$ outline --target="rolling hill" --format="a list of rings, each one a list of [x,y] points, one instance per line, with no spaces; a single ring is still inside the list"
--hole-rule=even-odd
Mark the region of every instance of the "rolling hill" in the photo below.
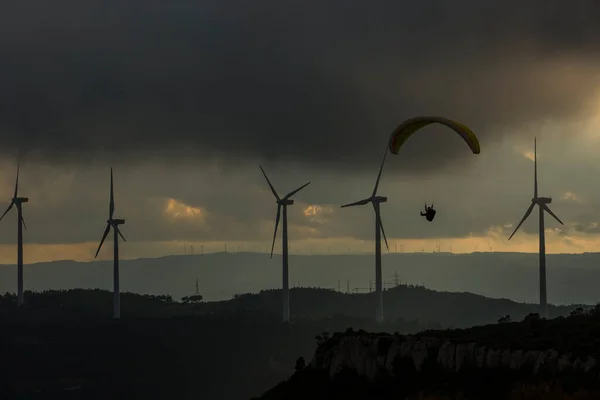
[[[281,259],[276,254],[271,260],[267,254],[253,253],[214,253],[205,255],[183,256],[170,256],[160,258],[121,260],[121,286],[124,291],[170,295],[177,299],[194,293],[196,277],[199,281],[201,295],[208,300],[226,300],[237,294],[277,288],[281,285]],[[394,253],[383,255],[383,274],[387,287],[394,285],[396,271],[400,283],[419,284],[438,291],[469,292],[495,298],[507,298],[521,302],[538,302],[538,274],[536,254],[513,253],[483,253],[461,254],[437,253]],[[333,288],[345,291],[349,285],[351,291],[366,292],[374,278],[374,260],[371,254],[350,254],[346,255],[291,255],[290,260],[290,286]],[[594,303],[600,300],[596,283],[600,281],[600,255],[596,253],[548,255],[548,299],[551,304]],[[40,291],[54,289],[97,288],[110,290],[112,286],[112,261],[85,262],[57,261],[25,265],[25,290]],[[16,291],[16,266],[2,265],[0,269],[0,293]]]

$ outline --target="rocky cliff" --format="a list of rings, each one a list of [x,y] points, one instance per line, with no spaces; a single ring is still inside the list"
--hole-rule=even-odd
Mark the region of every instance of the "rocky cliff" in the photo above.
[[[345,333],[323,334],[316,337],[318,345],[312,359],[305,368],[301,368],[289,379],[264,394],[262,399],[346,399],[412,399],[424,395],[441,395],[435,399],[479,399],[492,400],[519,399],[600,399],[600,305],[589,312],[578,310],[567,318],[561,317],[549,320],[539,318],[538,314],[531,314],[521,322],[508,322],[509,318],[501,318],[501,323],[463,329],[428,331],[412,335],[358,332],[348,328]],[[530,389],[537,393],[524,395],[517,394]],[[539,395],[538,389],[547,395]]]
[[[542,372],[552,375],[568,371],[595,374],[600,379],[600,365],[594,356],[578,356],[571,352],[560,352],[556,349],[532,350],[479,345],[475,342],[465,343],[455,343],[436,337],[424,337],[350,332],[343,334],[336,334],[318,347],[309,367],[327,371],[331,379],[344,369],[350,369],[371,381],[383,375],[393,376],[401,365],[403,369],[409,368],[418,373],[426,369],[441,369],[454,372],[470,369],[506,369],[536,375]]]

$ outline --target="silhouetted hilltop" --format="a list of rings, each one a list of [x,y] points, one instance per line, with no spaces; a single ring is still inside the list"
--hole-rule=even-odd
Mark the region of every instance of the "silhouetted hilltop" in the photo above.
[[[434,319],[439,318],[447,325],[459,326],[475,321],[497,320],[498,316],[512,313],[514,319],[537,307],[505,300],[496,300],[466,293],[440,293],[420,287],[401,286],[385,292],[388,322],[378,325],[372,318],[371,294],[346,294],[324,289],[299,288],[292,290],[292,324],[281,324],[279,309],[281,290],[266,290],[256,294],[242,294],[231,300],[219,302],[204,302],[188,297],[183,303],[168,296],[122,293],[122,320],[112,320],[112,293],[104,290],[88,290],[50,291],[39,293],[26,292],[26,306],[17,310],[15,295],[8,294],[0,297],[0,314],[3,324],[0,334],[0,379],[0,399],[32,396],[36,391],[45,394],[73,388],[81,398],[209,398],[246,399],[264,392],[291,375],[298,356],[310,359],[316,342],[324,336],[350,327],[372,331],[396,332],[406,334],[441,327]],[[551,312],[568,314],[574,307],[551,308]]]
[[[398,320],[380,325],[371,319],[340,316],[322,319],[299,318],[290,324],[282,324],[278,315],[266,312],[229,311],[217,312],[202,309],[199,304],[183,304],[166,297],[126,293],[122,295],[123,314],[120,320],[112,320],[112,293],[100,290],[74,290],[27,294],[25,307],[17,310],[15,295],[4,295],[0,301],[2,324],[0,331],[0,398],[72,398],[87,399],[110,398],[177,399],[245,399],[259,394],[291,375],[297,356],[309,357],[315,345],[315,337],[325,331],[332,332],[351,326],[408,333],[434,326],[411,321]],[[251,295],[231,303],[261,298],[261,295]]]
[[[457,330],[431,330],[412,335],[370,333],[349,329],[344,332],[323,337],[308,365],[301,362],[292,377],[264,394],[260,399],[392,399],[396,398],[421,399],[598,399],[600,394],[600,305],[588,311],[577,309],[571,316],[547,320],[540,319],[538,314],[528,315],[522,322],[504,323]],[[568,397],[569,393],[578,392],[576,396]]]
[[[391,320],[402,318],[406,320],[416,320],[428,323],[439,323],[445,327],[464,327],[495,322],[508,313],[514,319],[520,319],[530,313],[538,311],[539,307],[535,304],[524,304],[505,299],[492,299],[470,293],[439,292],[415,285],[400,285],[394,288],[384,291],[384,315]],[[292,316],[301,317],[322,318],[334,315],[342,315],[365,318],[372,318],[375,310],[375,293],[359,294],[348,294],[326,289],[310,288],[296,288],[291,290],[290,298]],[[213,302],[200,305],[198,309],[214,312],[233,311],[231,310],[264,311],[279,315],[281,290],[263,290],[257,295],[251,294],[237,295],[233,301]],[[549,311],[550,317],[567,315],[579,305],[570,306],[550,306]]]
[[[384,292],[384,311],[387,320],[394,321],[399,319],[412,322],[415,327],[434,326],[439,323],[441,327],[465,327],[495,322],[507,314],[517,320],[532,312],[537,312],[537,305],[518,303],[505,299],[491,299],[469,293],[438,292],[420,286],[401,285]],[[253,294],[236,294],[232,300],[214,302],[190,301],[182,303],[167,295],[143,295],[131,293],[122,293],[122,317],[154,317],[193,316],[230,313],[247,314],[253,318],[261,318],[278,322],[280,315],[281,291],[272,289]],[[85,318],[110,317],[112,312],[112,293],[102,290],[90,290],[76,289],[67,291],[47,291],[40,293],[25,292],[26,306],[18,315],[39,318],[53,318],[59,316]],[[292,320],[321,319],[337,316],[372,319],[375,307],[375,293],[348,294],[326,289],[312,288],[293,288],[290,295]],[[16,313],[14,295],[8,294],[0,298],[0,313]],[[568,315],[578,305],[568,306],[550,306],[549,311],[551,317]]]
[[[194,293],[196,279],[198,279],[200,292],[206,300],[227,300],[237,293],[252,293],[281,286],[281,257],[275,254],[271,260],[268,253],[217,253],[190,256],[178,255],[156,258],[121,260],[121,287],[122,291],[170,295],[177,299]],[[434,290],[457,292],[465,291],[495,298],[507,298],[520,302],[538,302],[539,275],[537,254],[515,253],[484,253],[458,254],[426,253],[384,253],[383,258],[383,277],[386,288],[393,286],[398,278],[399,283],[423,285]],[[365,293],[374,285],[374,254],[320,255],[301,255],[291,254],[290,259],[290,287],[321,287]],[[599,300],[596,285],[600,280],[600,254],[596,253],[579,254],[547,254],[547,273],[548,299],[551,304],[594,303]],[[99,288],[108,290],[112,288],[112,260],[88,262],[60,261],[29,264],[24,266],[25,289],[36,291],[82,288]],[[0,265],[0,293],[15,290],[16,265]]]

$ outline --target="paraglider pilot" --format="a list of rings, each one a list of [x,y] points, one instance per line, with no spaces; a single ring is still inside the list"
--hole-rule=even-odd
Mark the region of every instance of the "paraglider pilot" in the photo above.
[[[427,207],[426,202],[425,204],[425,213],[421,212],[420,214],[421,216],[425,216],[428,221],[430,222],[434,219],[436,212],[433,207],[433,203],[431,206],[432,207]]]

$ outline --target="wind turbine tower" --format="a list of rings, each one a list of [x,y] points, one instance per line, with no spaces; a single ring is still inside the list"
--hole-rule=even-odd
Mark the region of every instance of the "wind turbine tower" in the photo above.
[[[549,197],[538,197],[538,190],[537,163],[537,150],[536,139],[534,139],[534,195],[531,201],[531,203],[524,216],[510,236],[508,240],[512,238],[519,228],[529,216],[532,212],[536,204],[539,209],[539,278],[540,312],[541,316],[548,319],[547,298],[546,275],[545,244],[544,210],[558,221],[562,225],[564,225],[562,221],[552,212],[548,206],[553,199]]]
[[[17,244],[17,302],[18,306],[22,306],[24,303],[23,278],[23,228],[26,228],[23,216],[22,208],[22,204],[27,202],[30,200],[25,197],[18,197],[19,175],[19,162],[18,162],[15,188],[13,197],[10,204],[4,213],[0,218],[0,222],[7,213],[11,210],[13,206],[16,206],[18,215],[17,216],[17,225],[18,223],[17,232],[18,237]]]
[[[110,192],[109,215],[106,228],[96,253],[95,258],[97,257],[102,246],[112,227],[114,236],[114,263],[113,278],[114,282],[113,295],[113,317],[116,319],[120,318],[120,299],[119,276],[119,262],[118,239],[119,235],[125,242],[126,240],[117,226],[125,224],[125,219],[117,219],[113,218],[114,210],[115,206],[114,202],[113,179],[113,172],[111,167]]]
[[[290,198],[311,183],[309,182],[289,193],[285,197],[281,198],[279,196],[266,174],[262,166],[259,166],[276,200],[277,206],[278,204],[277,210],[273,240],[271,253],[270,257],[272,258],[275,244],[276,236],[281,214],[283,214],[282,229],[282,276],[283,280],[282,285],[282,318],[283,322],[289,322],[290,317],[289,294],[289,279],[288,256],[288,236],[287,213],[287,206],[293,205],[295,201]]]
[[[371,197],[352,203],[341,206],[342,208],[369,204],[370,202],[372,204],[375,212],[375,263],[376,297],[376,320],[379,322],[383,322],[383,294],[382,271],[381,237],[382,233],[388,252],[389,248],[382,222],[380,212],[380,204],[388,201],[386,196],[377,196],[377,192],[383,168],[387,154],[387,147],[385,152]]]

